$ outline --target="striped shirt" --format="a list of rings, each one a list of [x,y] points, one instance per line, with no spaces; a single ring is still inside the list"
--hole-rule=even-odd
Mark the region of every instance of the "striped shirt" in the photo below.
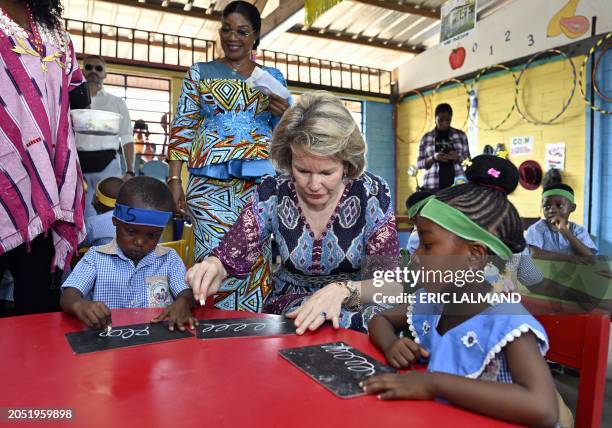
[[[88,300],[104,302],[109,309],[128,308],[164,307],[171,304],[176,296],[190,287],[185,282],[186,269],[182,260],[173,249],[159,246],[147,255],[135,266],[133,261],[125,256],[114,240],[107,244],[90,249],[75,267],[62,286],[62,290],[72,287],[80,291],[83,296]]]
[[[55,248],[54,265],[63,269],[69,264],[70,258],[85,234],[83,218],[84,197],[82,176],[78,162],[69,111],[69,91],[85,81],[77,63],[74,50],[67,33],[61,29],[49,30],[37,24],[44,47],[41,53],[37,52],[24,29],[5,15],[0,20],[0,146],[0,255],[32,240],[41,234],[51,232]]]

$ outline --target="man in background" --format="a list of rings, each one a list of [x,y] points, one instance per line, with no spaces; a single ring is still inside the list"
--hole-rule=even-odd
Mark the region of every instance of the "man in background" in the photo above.
[[[107,92],[104,88],[103,83],[106,77],[106,64],[103,58],[96,55],[85,57],[82,69],[87,82],[91,98],[91,109],[107,111],[120,114],[122,118],[118,135],[104,136],[77,134],[76,144],[84,178],[87,183],[87,190],[85,204],[85,218],[96,214],[92,204],[97,183],[107,177],[118,177],[122,176],[120,155],[123,154],[127,170],[123,178],[125,180],[134,176],[134,155],[133,134],[129,111],[124,100]]]

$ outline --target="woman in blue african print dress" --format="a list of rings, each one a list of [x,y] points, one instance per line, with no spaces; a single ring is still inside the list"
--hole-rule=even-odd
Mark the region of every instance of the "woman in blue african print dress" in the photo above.
[[[328,319],[336,326],[366,331],[369,319],[384,308],[376,305],[360,305],[351,299],[362,282],[368,279],[367,272],[377,269],[396,267],[399,249],[393,208],[389,188],[382,178],[365,171],[365,143],[354,120],[338,98],[325,92],[303,94],[297,103],[286,112],[275,131],[271,152],[273,162],[283,174],[276,177],[265,177],[245,207],[237,221],[208,259],[192,268],[186,277],[198,299],[213,294],[218,286],[228,275],[239,277],[246,276],[262,254],[262,247],[272,234],[278,243],[282,264],[272,275],[272,290],[264,305],[264,312],[282,314],[296,318],[297,334],[317,328]]]
[[[261,21],[256,8],[245,2],[232,2],[224,10],[220,36],[225,58],[192,66],[184,79],[175,117],[172,126],[168,154],[170,169],[169,186],[174,196],[176,213],[181,214],[187,211],[195,226],[195,261],[201,260],[210,254],[236,220],[263,175],[275,173],[269,159],[269,147],[273,127],[288,105],[287,101],[273,94],[267,95],[247,85],[245,81],[257,65],[248,58],[252,50],[257,47]],[[262,256],[253,264],[250,274],[241,279],[231,278],[219,289],[214,305],[223,309],[259,312],[269,289],[270,270],[267,256],[270,250],[267,242],[263,247]],[[180,177],[182,162],[188,162],[189,179],[185,198]],[[275,68],[261,67],[284,85],[283,75]]]

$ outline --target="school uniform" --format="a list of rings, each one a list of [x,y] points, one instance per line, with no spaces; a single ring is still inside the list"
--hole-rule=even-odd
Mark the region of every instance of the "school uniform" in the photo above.
[[[571,255],[575,254],[570,243],[562,233],[552,230],[544,219],[541,219],[528,228],[525,239],[528,245],[536,247],[541,249],[547,251]],[[568,227],[573,235],[596,254],[598,251],[597,247],[584,227],[569,221]]]
[[[185,281],[186,268],[182,260],[174,250],[169,248],[158,246],[135,265],[133,261],[125,256],[117,244],[115,239],[106,245],[94,247],[79,261],[70,275],[62,286],[62,291],[71,286],[80,291],[85,299],[104,302],[109,309],[129,308],[165,307],[170,305],[178,294],[189,288]]]

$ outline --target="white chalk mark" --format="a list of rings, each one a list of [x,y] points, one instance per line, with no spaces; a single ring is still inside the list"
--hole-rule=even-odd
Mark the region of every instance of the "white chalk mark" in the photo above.
[[[128,339],[134,336],[147,336],[150,334],[149,327],[150,326],[146,326],[143,330],[133,329],[112,329],[109,331],[104,331],[99,334],[99,337],[108,337],[115,338]]]
[[[367,361],[367,359],[359,355],[355,355],[352,351],[353,348],[344,344],[339,345],[324,345],[320,347],[325,350],[325,351],[333,355],[333,359],[342,360],[347,367],[348,370],[354,372],[363,373],[368,376],[375,374],[375,369],[374,365]]]
[[[239,332],[250,328],[254,331],[260,331],[266,328],[267,324],[265,323],[237,323],[229,324],[225,323],[219,324],[213,324],[205,323],[199,325],[203,327],[202,329],[202,333],[207,333],[212,331],[213,333],[222,332],[228,330],[232,332]]]

